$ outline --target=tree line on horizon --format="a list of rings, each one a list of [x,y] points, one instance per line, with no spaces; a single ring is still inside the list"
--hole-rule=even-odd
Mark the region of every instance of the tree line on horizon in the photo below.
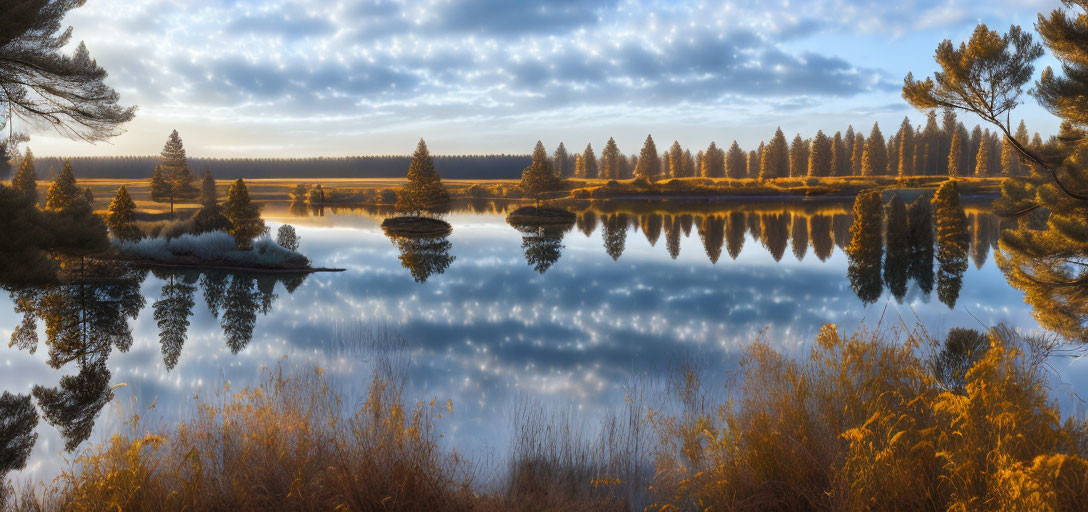
[[[976,125],[970,132],[951,109],[944,109],[939,120],[935,109],[928,112],[925,125],[914,126],[907,116],[893,135],[886,138],[876,122],[867,136],[858,132],[851,125],[843,132],[836,132],[830,137],[821,129],[812,138],[803,138],[798,132],[789,143],[780,127],[769,141],[761,141],[756,148],[746,152],[735,139],[727,150],[713,142],[706,148],[693,153],[676,141],[660,154],[652,135],[648,135],[639,154],[623,155],[613,137],[609,139],[598,157],[591,143],[580,153],[570,153],[562,141],[551,156],[553,169],[560,178],[613,179],[630,179],[641,176],[651,179],[700,177],[704,178],[761,179],[815,177],[881,176],[1022,177],[1029,175],[1029,167],[1021,161],[1016,149],[996,131]],[[1015,132],[1015,139],[1025,146],[1041,148],[1058,143],[1053,136],[1045,143],[1038,132],[1031,135],[1022,120]]]
[[[929,112],[924,125],[913,125],[906,116],[896,132],[886,138],[876,122],[867,136],[850,126],[829,136],[822,129],[807,139],[797,133],[789,142],[780,127],[768,141],[762,141],[754,148],[746,151],[735,139],[727,149],[714,143],[693,153],[676,141],[661,153],[649,134],[638,154],[624,154],[613,138],[609,138],[599,156],[590,142],[582,152],[571,153],[562,141],[551,155],[552,168],[559,178],[626,179],[643,176],[654,179],[694,177],[743,179],[748,178],[768,179],[792,177],[897,176],[1021,177],[1028,175],[1028,166],[1021,162],[1014,147],[997,132],[977,125],[969,131],[952,110],[944,110],[939,117],[935,111]],[[366,156],[294,158],[187,158],[192,168],[205,169],[223,179],[286,178],[308,176],[335,178],[400,178],[414,155],[376,155]],[[446,179],[517,179],[531,162],[531,154],[481,154],[477,155],[432,155],[436,166]],[[80,168],[83,176],[90,178],[142,178],[160,164],[160,156],[111,156],[107,157],[37,157],[41,169],[59,169],[68,160]],[[1054,144],[1054,136],[1045,142],[1038,132],[1032,134],[1022,120],[1015,132],[1015,139],[1026,146],[1041,148]]]
[[[222,158],[188,157],[188,162],[192,169],[208,170],[220,179],[264,179],[310,177],[335,178],[401,178],[410,164],[413,155],[378,155],[364,156],[297,158]],[[445,179],[516,179],[530,160],[530,155],[499,154],[495,155],[433,155],[434,159]],[[81,169],[81,175],[88,178],[113,179],[134,179],[147,177],[160,162],[160,155],[141,156],[75,157],[38,157],[38,165],[44,170],[60,168],[66,160]]]

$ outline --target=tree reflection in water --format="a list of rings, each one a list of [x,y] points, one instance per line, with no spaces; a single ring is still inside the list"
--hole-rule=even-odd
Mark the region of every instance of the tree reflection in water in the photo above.
[[[97,416],[114,395],[107,361],[113,349],[126,352],[133,344],[130,321],[135,320],[147,301],[139,290],[149,271],[113,262],[89,262],[84,266],[63,266],[59,284],[34,288],[11,288],[9,292],[22,319],[13,333],[9,346],[33,353],[38,346],[38,321],[44,323],[50,366],[59,370],[75,364],[76,374],[63,376],[56,387],[34,385],[29,395],[16,395],[6,392],[0,395],[0,474],[22,468],[37,438],[34,430],[40,418],[32,402],[32,397],[45,421],[56,428],[64,438],[65,450],[72,451],[91,435]],[[267,315],[275,300],[275,284],[280,281],[290,293],[302,283],[307,274],[264,274],[155,270],[155,277],[164,281],[159,297],[152,305],[154,319],[158,327],[164,365],[168,372],[177,365],[187,336],[198,284],[213,315],[220,317],[227,345],[234,354],[246,346],[252,337],[258,311]]]
[[[588,238],[593,235],[600,219],[600,231],[606,254],[617,261],[626,248],[627,229],[642,229],[651,248],[662,234],[665,239],[665,251],[673,260],[679,257],[683,238],[690,237],[693,225],[709,262],[718,263],[724,249],[734,261],[740,256],[748,236],[763,246],[777,263],[789,248],[800,263],[811,251],[823,263],[833,256],[836,245],[847,252],[848,264],[847,277],[858,298],[865,304],[877,302],[885,290],[899,303],[905,300],[913,282],[924,297],[928,297],[937,283],[938,298],[953,308],[957,300],[968,255],[966,241],[970,239],[970,255],[978,266],[985,262],[990,247],[997,244],[999,225],[993,213],[975,211],[970,214],[970,236],[945,248],[944,259],[938,258],[936,226],[943,219],[955,219],[957,214],[968,218],[959,202],[935,216],[930,194],[920,194],[908,205],[895,193],[886,201],[879,195],[869,203],[863,225],[855,225],[856,217],[847,204],[836,202],[805,204],[764,203],[732,205],[715,205],[711,203],[664,205],[658,202],[621,204],[621,208],[598,209],[596,205],[577,213],[576,228]],[[523,248],[535,269],[539,261],[545,271],[551,266],[545,254],[558,255],[559,243],[545,235],[532,234],[523,240]],[[860,238],[853,235],[852,228],[864,230]],[[856,252],[848,251],[852,244]]]
[[[404,268],[408,269],[414,279],[418,283],[425,283],[432,275],[444,273],[456,258],[449,253],[452,246],[448,239],[448,235],[422,235],[406,236],[387,233],[393,244],[400,252],[399,260]]]
[[[534,225],[511,223],[513,227],[523,234],[521,247],[522,247],[527,264],[537,272],[543,274],[559,260],[563,246],[562,241],[565,234],[574,228],[574,223],[568,224]]]

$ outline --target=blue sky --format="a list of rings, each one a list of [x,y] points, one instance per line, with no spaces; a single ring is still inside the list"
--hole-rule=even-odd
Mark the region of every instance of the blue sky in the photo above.
[[[781,126],[787,135],[844,130],[849,124],[866,134],[876,120],[888,136],[907,114],[918,125],[925,118],[901,101],[898,88],[908,70],[922,76],[934,71],[933,50],[941,39],[964,40],[979,21],[1004,31],[1011,23],[1031,27],[1037,13],[1060,6],[1059,0],[859,0],[692,2],[601,0],[522,2],[507,0],[200,0],[90,0],[66,19],[111,77],[109,81],[139,112],[124,134],[98,146],[69,141],[49,132],[32,133],[31,148],[39,155],[157,154],[171,129],[178,129],[193,156],[320,156],[409,153],[423,136],[435,153],[527,153],[539,138],[551,149],[561,141],[579,150],[590,142],[598,151],[612,135],[625,153],[636,153],[648,132],[664,147],[676,139],[694,151],[714,141],[726,145],[736,138],[747,150]],[[1045,136],[1056,131],[1057,121],[1028,100],[1015,114]],[[970,127],[978,120],[961,116]]]

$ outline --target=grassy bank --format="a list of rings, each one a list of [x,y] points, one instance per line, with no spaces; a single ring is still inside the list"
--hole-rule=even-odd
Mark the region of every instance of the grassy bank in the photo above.
[[[607,199],[641,197],[663,198],[678,197],[746,197],[782,196],[786,197],[853,196],[862,190],[877,189],[882,190],[905,189],[935,190],[947,177],[914,177],[902,179],[890,177],[781,178],[772,180],[688,178],[659,180],[654,182],[642,179],[624,180],[568,180],[570,188],[569,197],[576,199]],[[1000,192],[1001,178],[959,178],[964,194],[996,194]]]
[[[569,178],[562,181],[561,189],[549,194],[549,199],[607,199],[611,200],[649,198],[719,198],[853,196],[859,191],[873,188],[882,189],[935,190],[945,177],[915,177],[904,179],[889,177],[784,178],[771,180],[708,178],[688,178],[660,180],[652,183],[639,179],[611,180]],[[395,191],[405,183],[403,179],[299,179],[263,179],[247,180],[251,198],[256,201],[288,201],[293,190],[300,183],[311,187],[320,184],[325,192],[325,206],[342,205],[392,205],[395,201]],[[169,210],[169,204],[151,202],[148,180],[82,179],[79,185],[91,188],[97,209],[104,210],[119,186],[126,185],[141,214],[148,216],[162,215]],[[454,199],[495,199],[524,200],[516,180],[444,180],[444,184]],[[1003,178],[968,178],[958,178],[962,194],[998,194]],[[190,210],[200,207],[195,203],[182,202],[175,205],[176,210]],[[223,195],[231,182],[220,180],[217,185]],[[39,184],[40,194],[44,195],[47,182]]]
[[[548,416],[528,403],[514,411],[515,441],[501,478],[485,483],[479,467],[439,442],[443,416],[454,413],[454,404],[439,399],[411,404],[401,395],[398,377],[381,370],[375,374],[365,403],[347,408],[319,371],[290,375],[271,370],[262,385],[200,402],[183,423],[150,429],[136,415],[126,431],[84,451],[55,481],[7,493],[7,506],[17,510],[580,510],[729,510],[733,509],[824,510],[1078,510],[1088,498],[1088,436],[1083,421],[1062,420],[1048,393],[1044,362],[1050,345],[997,328],[986,335],[956,329],[941,343],[916,332],[891,340],[867,332],[846,336],[828,325],[812,344],[808,358],[787,359],[762,340],[747,348],[739,387],[730,390],[726,401],[701,385],[697,372],[678,372],[665,395],[652,401],[631,390],[621,412],[604,422],[599,437],[578,436],[572,418]]]

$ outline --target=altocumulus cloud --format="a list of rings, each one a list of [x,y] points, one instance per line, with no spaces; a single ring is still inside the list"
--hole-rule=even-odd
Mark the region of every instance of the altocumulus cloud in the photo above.
[[[435,0],[430,2],[293,0],[264,2],[219,0],[192,4],[158,0],[99,0],[74,13],[72,21],[81,36],[100,60],[114,70],[118,86],[152,108],[159,102],[222,110],[223,115],[261,116],[340,115],[353,108],[356,115],[406,112],[442,105],[468,113],[511,114],[587,103],[624,105],[686,101],[711,103],[735,99],[808,95],[849,96],[887,86],[892,83],[877,70],[857,68],[841,58],[811,52],[791,53],[780,46],[782,39],[811,33],[829,25],[817,12],[797,17],[768,16],[767,5],[724,4],[716,7],[611,1],[514,2],[503,0]]]
[[[129,131],[205,125],[216,131],[215,139],[238,133],[230,144],[342,153],[349,137],[403,133],[410,141],[426,127],[454,132],[467,128],[527,126],[577,118],[622,118],[653,125],[669,122],[661,112],[705,112],[710,117],[726,112],[739,121],[761,108],[787,112],[837,99],[876,98],[882,105],[896,100],[901,71],[854,63],[823,44],[830,37],[893,38],[902,33],[946,24],[957,29],[968,23],[964,0],[887,0],[758,1],[556,0],[548,2],[497,0],[204,0],[195,3],[169,0],[91,0],[70,15],[76,41],[84,39],[126,101],[141,106],[140,116]],[[972,16],[1008,9],[1014,0],[992,0],[969,7]],[[345,137],[320,147],[305,142],[316,134]],[[148,141],[133,143],[131,137],[118,139],[125,151],[139,151]],[[672,120],[675,126],[690,125],[697,119]],[[1043,7],[1058,0],[1038,0]]]

